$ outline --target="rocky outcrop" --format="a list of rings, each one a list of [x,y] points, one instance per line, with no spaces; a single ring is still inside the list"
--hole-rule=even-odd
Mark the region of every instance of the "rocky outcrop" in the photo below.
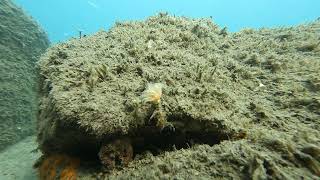
[[[0,141],[0,150],[26,136],[34,133],[38,103],[37,102],[37,75],[38,73],[35,66],[41,53],[47,48],[49,43],[46,35],[35,22],[20,9],[9,0],[1,0],[0,3],[0,122],[0,130],[1,134]]]
[[[113,168],[113,172],[99,174],[99,177],[126,179],[130,177],[153,179],[157,177],[174,177],[182,179],[189,177],[226,178],[233,179],[250,177],[254,179],[273,178],[277,179],[291,178],[295,179],[302,175],[311,179],[319,175],[319,97],[319,85],[320,53],[318,44],[320,23],[317,21],[308,25],[288,28],[252,30],[248,29],[232,34],[214,24],[211,19],[191,19],[160,14],[144,21],[118,23],[107,32],[103,31],[93,35],[59,44],[49,49],[39,63],[41,71],[41,107],[38,122],[38,141],[44,154],[61,152],[87,159],[96,160],[108,171]]]

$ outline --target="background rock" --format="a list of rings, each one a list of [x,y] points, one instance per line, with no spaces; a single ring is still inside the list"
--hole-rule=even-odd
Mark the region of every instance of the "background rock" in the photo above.
[[[35,132],[35,126],[37,110],[37,86],[38,80],[37,75],[38,73],[35,67],[35,64],[41,54],[48,47],[49,43],[46,35],[35,22],[20,9],[14,5],[10,0],[1,0],[0,5],[0,122],[0,130],[1,134],[0,141],[0,151],[8,145],[13,143]]]

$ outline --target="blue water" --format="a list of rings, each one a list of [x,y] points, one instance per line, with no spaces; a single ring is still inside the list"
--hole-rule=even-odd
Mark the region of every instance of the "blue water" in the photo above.
[[[194,17],[213,17],[214,22],[222,26],[227,26],[229,31],[237,31],[245,27],[257,28],[262,27],[266,27],[289,26],[314,20],[320,16],[320,0],[15,0],[17,4],[21,6],[38,21],[47,32],[52,43],[55,42],[63,41],[71,37],[78,37],[78,30],[83,30],[85,34],[90,34],[100,29],[108,29],[117,21],[142,19],[162,11],[169,12],[170,14]]]

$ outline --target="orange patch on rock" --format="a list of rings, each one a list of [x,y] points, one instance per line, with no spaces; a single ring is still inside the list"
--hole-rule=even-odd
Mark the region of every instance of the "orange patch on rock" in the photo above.
[[[77,168],[78,168],[80,164],[80,160],[78,158],[74,158],[63,154],[54,154],[46,156],[45,156],[40,165],[38,169],[39,173],[40,180],[58,180],[56,179],[65,180],[76,180],[77,178]]]

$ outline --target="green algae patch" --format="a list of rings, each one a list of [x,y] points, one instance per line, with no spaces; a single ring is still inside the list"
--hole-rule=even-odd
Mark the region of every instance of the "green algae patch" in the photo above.
[[[320,67],[318,46],[311,48],[301,48],[302,44],[318,38],[317,30],[320,26],[318,21],[308,25],[289,28],[252,30],[248,29],[232,34],[214,24],[211,19],[194,19],[170,16],[163,13],[143,21],[124,22],[118,23],[107,32],[101,31],[93,35],[59,44],[49,49],[39,62],[41,77],[41,106],[38,121],[38,139],[42,153],[63,152],[78,155],[83,158],[99,158],[107,173],[98,174],[99,177],[150,177],[151,179],[178,174],[177,179],[189,174],[200,177],[219,177],[240,178],[251,177],[251,179],[297,177],[302,173],[310,178],[318,175],[319,161],[317,154],[319,131],[319,92],[317,88],[317,77]],[[278,151],[268,144],[266,138],[270,136],[281,146]],[[187,165],[173,165],[180,161]],[[280,156],[284,151],[287,158]],[[291,173],[293,169],[300,173]],[[306,153],[313,150],[313,155]],[[150,163],[153,168],[149,171]],[[202,153],[203,149],[209,153]],[[297,170],[300,166],[305,168]],[[214,160],[209,163],[208,159]]]

